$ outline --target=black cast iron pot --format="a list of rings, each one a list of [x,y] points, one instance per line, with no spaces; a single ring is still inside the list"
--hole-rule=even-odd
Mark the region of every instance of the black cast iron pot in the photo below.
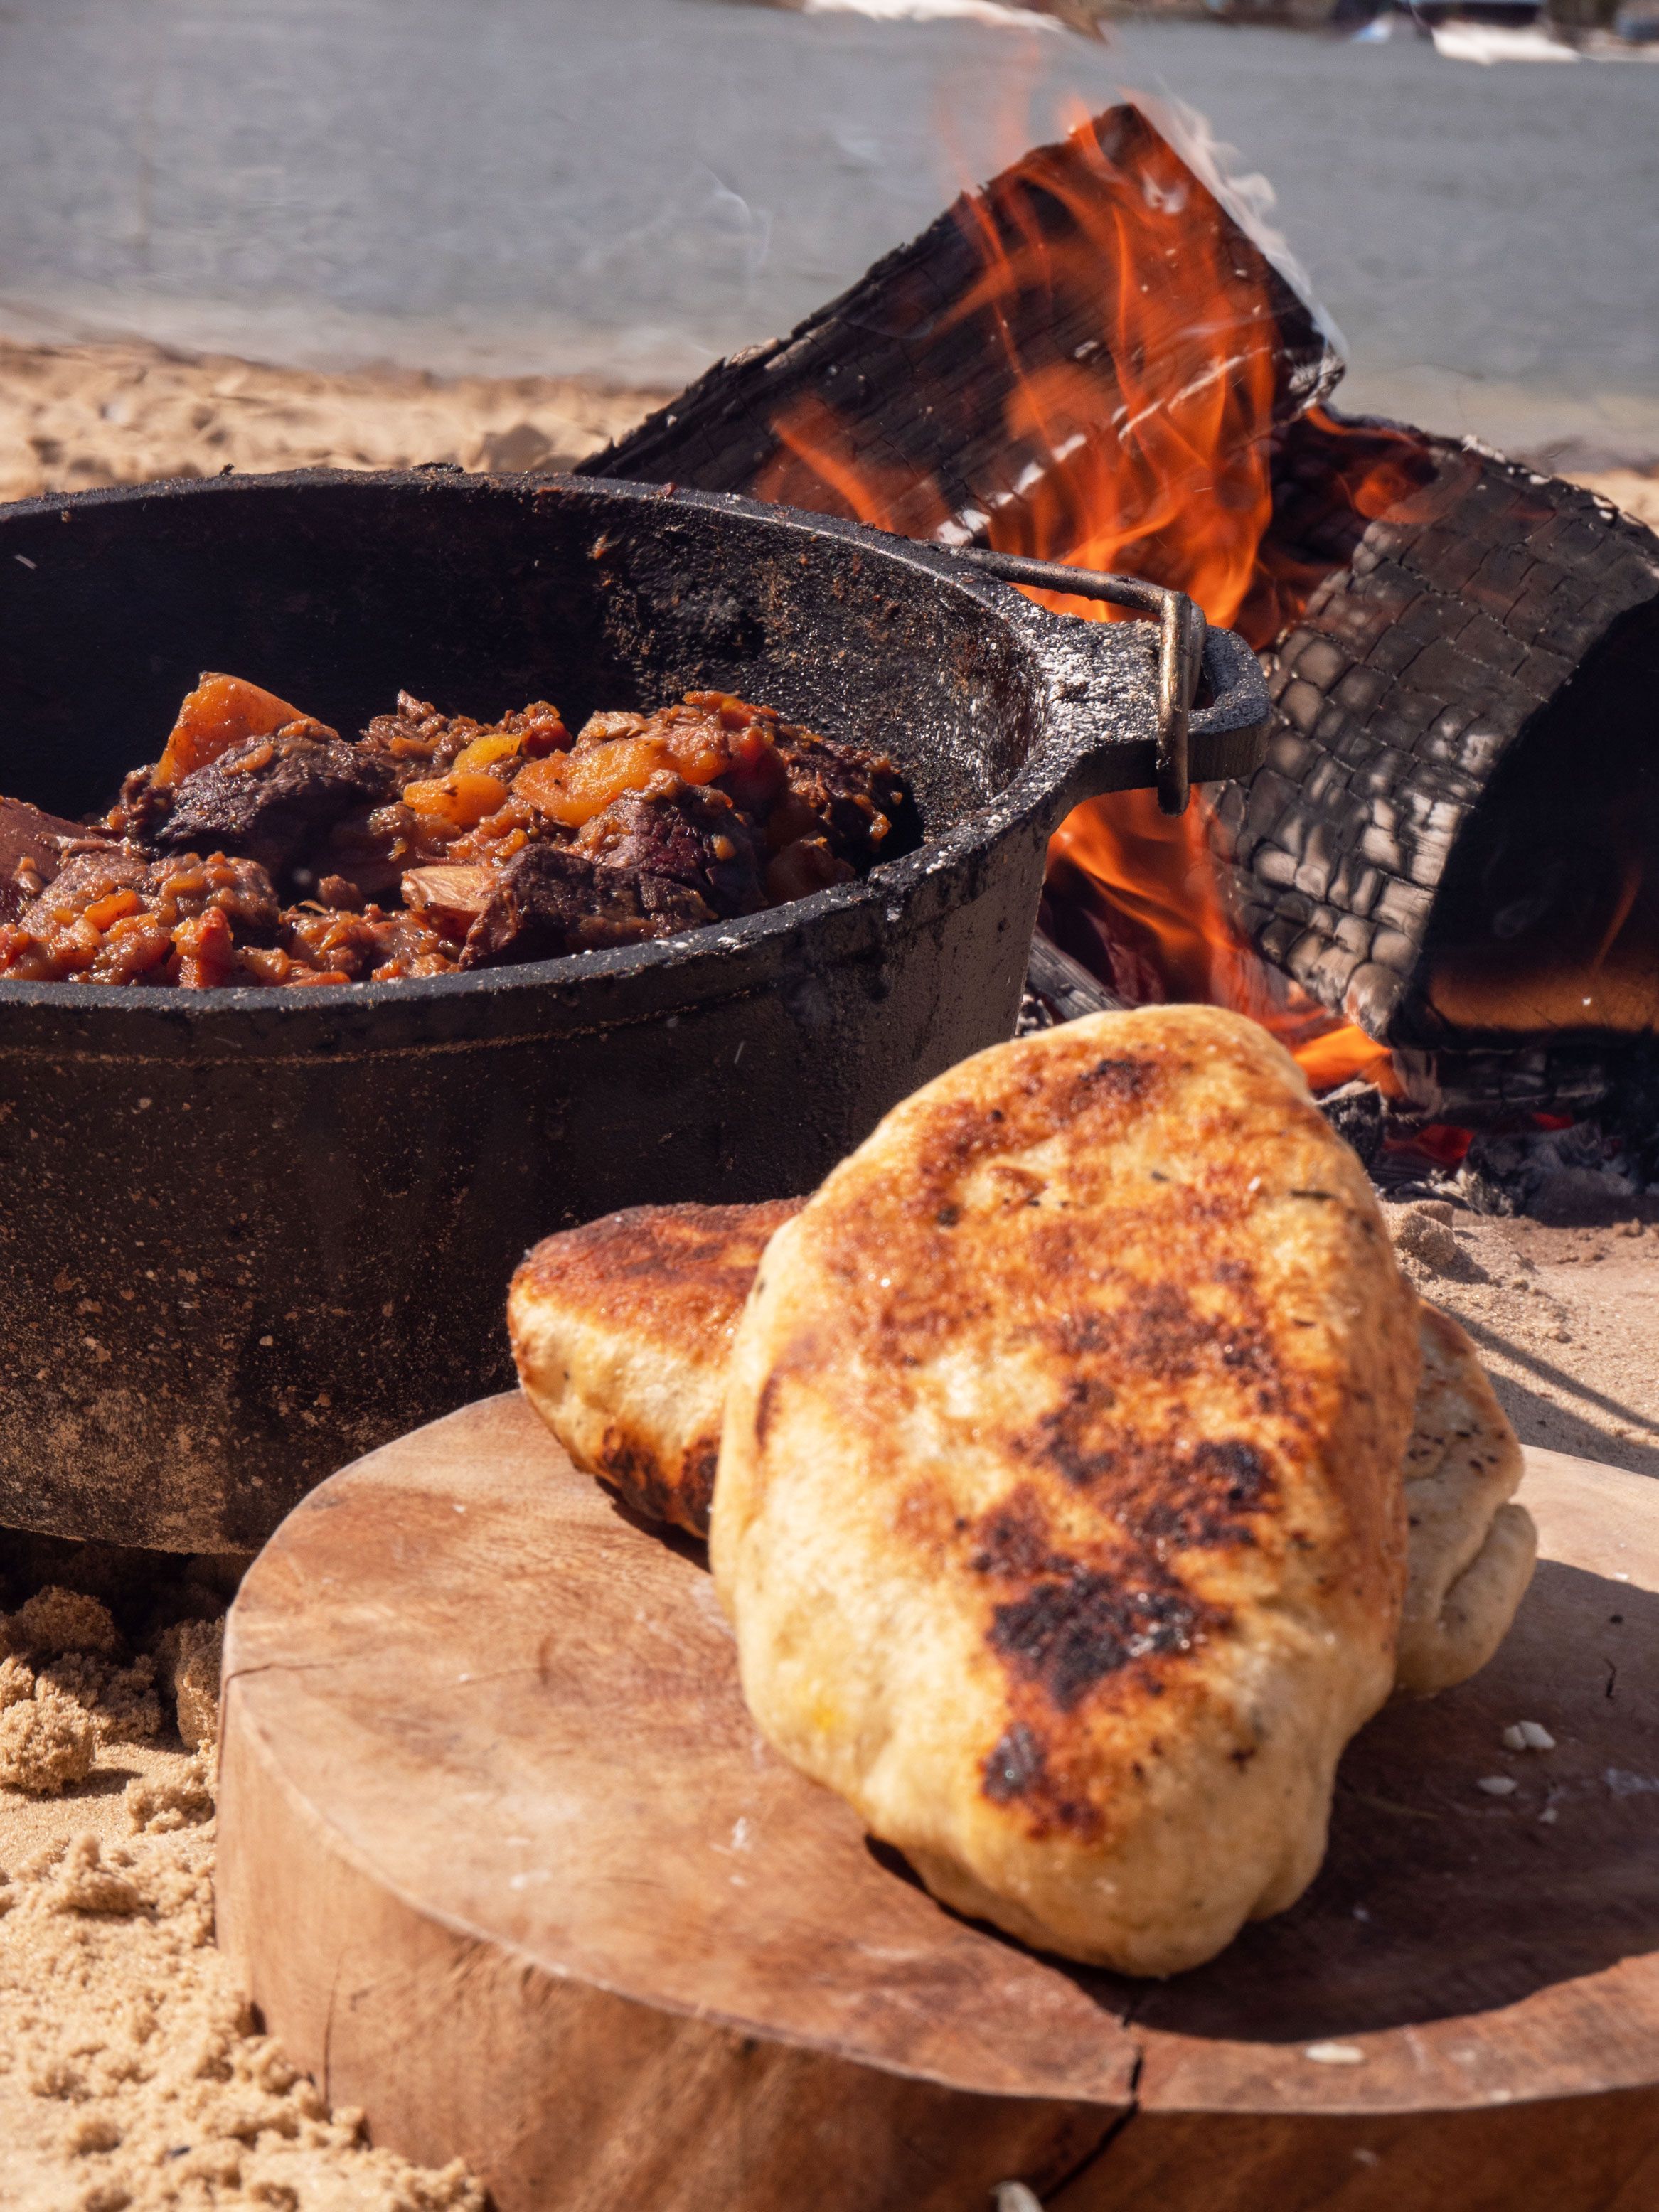
[[[462,977],[276,993],[0,984],[0,1525],[183,1550],[254,1547],[308,1487],[352,1456],[511,1379],[501,1315],[510,1269],[536,1237],[628,1203],[741,1200],[805,1191],[916,1084],[1012,1030],[1050,828],[1085,795],[1153,781],[1158,630],[1145,623],[1089,624],[1056,617],[940,550],[741,500],[586,481],[315,472],[104,492],[0,509],[0,789],[72,816],[107,803],[126,768],[155,757],[180,698],[204,667],[246,675],[349,734],[404,689],[480,718],[545,696],[574,724],[596,707],[655,706],[694,686],[734,690],[826,732],[888,749],[914,783],[927,842],[860,883],[671,940]],[[1196,776],[1248,768],[1267,706],[1255,660],[1236,637],[1211,632],[1190,743]]]

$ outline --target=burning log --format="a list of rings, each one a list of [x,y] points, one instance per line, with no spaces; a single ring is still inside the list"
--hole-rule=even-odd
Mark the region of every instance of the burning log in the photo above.
[[[1417,486],[1362,528],[1348,560],[1319,584],[1267,658],[1279,717],[1267,762],[1249,786],[1224,792],[1214,823],[1246,930],[1263,954],[1316,998],[1391,1044],[1410,1089],[1442,1113],[1594,1103],[1612,1080],[1611,1044],[1659,1030],[1659,761],[1655,758],[1652,701],[1659,690],[1659,538],[1586,492],[1462,445],[1422,440],[1426,463]],[[1326,432],[1300,425],[1293,447],[1310,456]]]
[[[719,366],[585,470],[749,493],[935,539],[1138,574],[1178,589],[1267,651],[1279,708],[1268,763],[1182,822],[1159,819],[1148,793],[1125,793],[1079,807],[1053,840],[1044,927],[1127,999],[1212,999],[1267,1019],[1322,1089],[1360,1073],[1425,1109],[1472,1117],[1595,1099],[1633,1038],[1659,1032],[1659,783],[1644,704],[1659,692],[1659,539],[1582,491],[1401,426],[1343,421],[1317,405],[1341,370],[1317,319],[1267,255],[1141,113],[1120,107],[1024,158],[781,341]]]
[[[1341,366],[1320,322],[1272,262],[1139,111],[1123,106],[1023,161],[953,207],[785,338],[719,364],[618,442],[580,464],[581,472],[742,492],[948,543],[989,542],[1003,551],[1049,555],[1060,538],[1073,565],[1155,568],[1126,556],[1163,526],[1183,493],[1215,469],[1218,447],[1237,454],[1297,416],[1334,382]],[[1134,285],[1134,312],[1115,331],[1103,315],[1102,276]],[[1112,559],[1089,558],[1121,515]]]

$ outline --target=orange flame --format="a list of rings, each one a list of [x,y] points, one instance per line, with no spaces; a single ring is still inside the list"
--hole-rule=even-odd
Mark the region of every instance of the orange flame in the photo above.
[[[1039,149],[1010,173],[1037,188],[1028,196],[996,188],[958,204],[977,258],[978,277],[946,309],[940,325],[1002,348],[1012,393],[1001,427],[1002,481],[955,513],[942,489],[894,459],[872,458],[868,437],[815,397],[772,422],[779,451],[756,488],[760,495],[888,527],[1097,568],[1127,570],[1188,592],[1215,624],[1238,625],[1259,645],[1273,636],[1334,559],[1262,552],[1274,509],[1271,451],[1280,368],[1269,287],[1238,267],[1235,242],[1172,149],[1149,133],[1132,167],[1117,164],[1097,124],[1085,121],[1060,149]],[[1049,904],[1087,919],[1076,950],[1133,998],[1221,1002],[1261,1018],[1293,1049],[1316,1088],[1328,1088],[1359,1072],[1395,1089],[1388,1053],[1263,964],[1230,921],[1216,870],[1202,795],[1183,818],[1164,817],[1152,792],[1129,792],[1084,804],[1060,826],[1049,849]],[[1338,498],[1362,515],[1389,505],[1403,463],[1378,432],[1347,481],[1334,464]],[[1091,301],[1097,328],[1062,358],[1030,339],[1073,316],[1079,298]],[[1091,619],[1115,618],[1097,602],[1034,592],[1045,605]]]

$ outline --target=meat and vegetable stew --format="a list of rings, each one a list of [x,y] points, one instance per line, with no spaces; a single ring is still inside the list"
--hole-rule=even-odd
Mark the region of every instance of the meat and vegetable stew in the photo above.
[[[902,777],[887,757],[824,738],[727,694],[698,691],[655,712],[596,714],[573,736],[554,706],[538,701],[485,726],[404,695],[354,741],[242,679],[210,673],[185,700],[159,762],[130,774],[108,814],[88,825],[59,821],[18,800],[0,800],[0,980],[282,988],[425,976],[632,943],[755,912],[852,878],[916,842],[916,812]]]

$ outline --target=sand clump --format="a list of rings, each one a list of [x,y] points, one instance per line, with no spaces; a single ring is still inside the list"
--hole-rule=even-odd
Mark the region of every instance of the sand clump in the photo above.
[[[87,1593],[49,1583],[0,1620],[0,2208],[8,2212],[187,2212],[233,2204],[276,2208],[276,2212],[483,2212],[483,2191],[459,2166],[426,2172],[366,2142],[357,2112],[331,2112],[323,2095],[260,2028],[213,1939],[214,1776],[222,1618],[182,1617],[150,1631],[135,1654],[108,1604]]]
[[[155,1653],[126,1654],[122,1632],[107,1607],[94,1595],[51,1584],[31,1595],[15,1613],[0,1620],[0,1786],[35,1794],[56,1793],[87,1778],[101,1747],[147,1741],[161,1734],[164,1718]],[[170,1696],[186,1713],[191,1748],[210,1737],[201,1706],[210,1683],[216,1709],[218,1644],[222,1635],[222,1619],[175,1625],[161,1639]]]
[[[98,1738],[93,1719],[76,1699],[33,1672],[15,1657],[0,1662],[0,1785],[38,1795],[56,1794],[88,1776],[95,1760]]]
[[[94,1595],[51,1584],[31,1595],[5,1622],[3,1631],[7,1648],[20,1654],[58,1656],[68,1652],[113,1657],[123,1646],[120,1632],[108,1607]]]
[[[217,1740],[223,1619],[204,1621],[189,1620],[172,1625],[162,1634],[157,1644],[157,1656],[174,1709],[178,1730],[185,1745],[192,1751],[214,1748]]]

